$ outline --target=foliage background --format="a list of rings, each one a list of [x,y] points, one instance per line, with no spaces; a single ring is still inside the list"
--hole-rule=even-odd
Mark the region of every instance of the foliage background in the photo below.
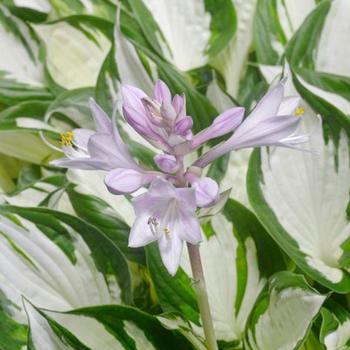
[[[152,245],[143,249],[128,249],[127,244],[129,228],[134,219],[130,199],[113,196],[105,190],[101,172],[64,171],[50,167],[49,162],[60,155],[42,140],[57,144],[60,133],[78,127],[93,127],[87,100],[92,96],[110,114],[115,100],[120,101],[119,83],[133,84],[150,93],[155,79],[162,78],[177,93],[186,92],[188,112],[194,117],[196,131],[202,129],[220,112],[234,105],[242,105],[249,111],[272,83],[287,75],[287,95],[301,94],[305,111],[303,128],[310,133],[312,154],[279,149],[241,150],[219,160],[207,170],[221,185],[222,190],[231,189],[230,198],[222,212],[214,217],[209,212],[202,228],[206,238],[201,248],[217,336],[221,349],[315,349],[350,349],[349,270],[350,245],[349,206],[350,172],[349,162],[350,66],[349,56],[350,4],[349,0],[182,0],[176,1],[124,0],[118,13],[116,0],[3,0],[0,5],[0,281],[0,350],[113,349],[204,349],[201,326],[186,253],[176,278],[171,278],[161,264],[157,247]],[[122,134],[134,155],[147,166],[153,166],[154,151],[119,118]]]

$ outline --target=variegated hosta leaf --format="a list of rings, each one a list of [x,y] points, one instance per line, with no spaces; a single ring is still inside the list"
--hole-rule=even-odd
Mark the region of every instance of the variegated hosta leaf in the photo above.
[[[2,53],[0,57],[0,101],[8,105],[20,101],[28,99],[37,99],[46,100],[51,98],[51,94],[44,86],[44,82],[43,65],[39,58],[38,40],[33,31],[28,25],[10,13],[9,9],[1,5],[0,8],[0,50]]]
[[[10,157],[0,153],[0,199],[1,197],[1,193],[4,192],[10,192],[15,190],[16,186],[14,179],[18,176],[21,166],[21,161],[12,157]],[[1,203],[1,198],[0,201]]]
[[[25,161],[37,164],[46,163],[58,156],[57,152],[45,144],[42,140],[39,135],[40,130],[44,131],[48,139],[57,137],[54,128],[44,121],[45,112],[48,106],[48,102],[41,102],[33,100],[19,103],[0,112],[0,148],[2,153]]]
[[[105,58],[111,47],[110,38],[112,34],[112,24],[104,20],[95,17],[79,16],[73,16],[58,21],[34,26],[35,30],[44,43],[46,55],[45,60],[49,78],[53,83],[53,90],[56,84],[61,88],[68,89],[72,89],[95,86],[100,69]]]
[[[118,207],[120,215],[105,201],[97,196],[98,192],[94,195],[81,192],[81,187],[73,185],[67,187],[67,192],[70,201],[77,215],[88,222],[97,227],[109,237],[121,250],[129,260],[145,265],[145,261],[144,250],[141,248],[128,248],[128,241],[130,226],[126,224],[123,218],[123,214],[120,206]],[[127,198],[114,196],[114,208],[117,203],[127,202]]]
[[[250,350],[297,350],[306,336],[313,320],[318,313],[326,297],[320,294],[309,286],[302,275],[296,275],[289,272],[281,272],[274,275],[270,280],[264,291],[260,296],[250,316],[248,324],[245,342],[245,349]]]
[[[74,217],[58,212],[46,209],[23,208],[8,206],[1,206],[0,227],[0,302],[0,308],[6,316],[19,324],[27,324],[22,304],[22,296],[41,307],[61,311],[65,311],[86,306],[122,303],[131,303],[131,285],[128,267],[124,257],[116,246],[97,229]]]
[[[223,76],[225,80],[227,92],[232,96],[237,97],[239,88],[239,84],[245,70],[247,57],[252,43],[253,35],[253,29],[254,15],[255,13],[257,0],[234,0],[233,2],[237,12],[237,29],[235,34],[228,44],[223,50],[215,59],[213,62],[214,65]]]
[[[262,149],[260,153],[256,150],[252,157],[248,173],[248,194],[253,208],[264,225],[275,240],[302,269],[319,282],[333,290],[340,292],[350,292],[349,261],[349,243],[350,226],[347,214],[349,200],[350,178],[350,167],[348,139],[343,132],[337,145],[331,140],[326,143],[323,136],[322,126],[319,120],[311,115],[306,115],[304,119],[304,130],[310,134],[309,147],[314,153],[278,148],[269,151]]]
[[[73,208],[66,193],[66,181],[63,175],[51,175],[43,178],[29,185],[19,189],[13,193],[1,196],[4,202],[12,205],[24,207],[44,207],[64,212],[69,214],[73,214],[75,213]]]
[[[136,1],[129,1],[131,7],[139,23],[150,43],[170,62],[179,69],[185,71],[200,67],[206,64],[210,58],[214,57],[219,52],[223,49],[234,33],[236,28],[236,18],[233,3],[229,0],[214,1],[210,0],[190,1],[183,0],[179,1],[155,0],[138,0]]]
[[[205,235],[204,241],[200,246],[204,271],[208,289],[209,298],[217,339],[226,343],[239,344],[243,336],[247,318],[252,309],[258,295],[264,286],[265,282],[265,277],[284,267],[279,250],[268,236],[253,214],[237,202],[229,200],[222,214],[215,215],[212,220],[203,226],[203,231]],[[191,322],[196,333],[203,336],[197,306],[195,293],[192,287],[191,273],[187,254],[183,255],[182,268],[177,273],[175,278],[169,275],[160,260],[157,246],[153,245],[146,248],[148,266],[161,304],[164,311],[176,311]]]
[[[320,3],[305,21],[288,45],[287,58],[290,63],[296,87],[309,104],[324,117],[339,137],[339,128],[334,124],[342,124],[349,132],[350,128],[349,116],[350,112],[350,98],[348,93],[350,88],[350,66],[346,58],[349,51],[348,45],[344,45],[345,38],[350,29],[349,21],[347,19],[350,14],[350,3],[345,0],[337,0],[333,1],[324,1]]]
[[[65,349],[74,350],[82,349],[87,350],[158,350],[162,349],[177,350],[189,350],[193,349],[190,343],[178,333],[165,329],[156,318],[133,308],[118,305],[86,308],[63,313],[35,308],[31,303],[24,301],[30,327],[29,342],[32,350],[61,350]]]
[[[350,315],[349,311],[334,302],[330,301],[326,306],[326,307],[322,309],[322,321],[321,332],[320,337],[327,350],[345,350],[349,348],[350,344]]]
[[[254,33],[257,57],[260,64],[274,65],[279,64],[286,45],[292,36],[298,29],[308,15],[316,5],[317,0],[293,0],[289,1],[277,0],[259,0],[254,23]]]
[[[95,124],[93,120],[89,106],[89,99],[94,97],[94,88],[81,88],[76,90],[65,91],[57,96],[57,97],[49,106],[46,112],[45,117],[46,122],[53,126],[57,131],[65,131],[79,127],[90,129],[95,129]]]
[[[52,10],[50,14],[50,19],[56,19],[69,16],[78,14],[89,15],[100,17],[113,22],[115,17],[116,7],[113,1],[105,0],[49,0],[52,6]],[[39,1],[37,0],[31,0],[34,1]]]

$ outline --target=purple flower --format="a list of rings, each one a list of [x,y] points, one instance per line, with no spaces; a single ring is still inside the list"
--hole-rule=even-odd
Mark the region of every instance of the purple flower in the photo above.
[[[174,275],[180,263],[183,241],[197,245],[201,240],[201,232],[195,209],[199,207],[211,207],[219,200],[219,185],[211,178],[202,176],[202,169],[221,155],[240,148],[266,146],[271,145],[296,148],[298,144],[307,140],[307,135],[298,135],[299,117],[303,111],[298,97],[284,97],[284,88],[282,83],[271,89],[257,105],[251,114],[243,121],[244,109],[240,107],[231,108],[215,118],[210,126],[196,134],[192,133],[193,119],[187,115],[185,96],[177,95],[173,96],[165,83],[159,80],[155,85],[153,97],[149,97],[140,89],[126,85],[122,86],[124,118],[136,131],[161,152],[154,156],[155,163],[159,170],[143,168],[132,158],[117,129],[115,115],[111,120],[95,102],[91,101],[90,106],[95,120],[96,130],[77,129],[62,135],[62,149],[65,154],[64,158],[54,161],[53,165],[86,169],[101,169],[107,171],[105,183],[110,192],[117,194],[133,193],[142,187],[150,187],[148,191],[133,200],[136,217],[129,239],[129,247],[140,247],[157,240],[161,257],[170,274]],[[184,167],[185,156],[194,151],[210,140],[234,132],[225,142],[208,151],[189,168]]]
[[[184,241],[194,244],[198,244],[202,239],[199,223],[195,212],[197,207],[196,203],[195,192],[192,188],[176,188],[169,182],[161,178],[157,178],[151,185],[150,189],[145,193],[135,198],[133,202],[136,218],[134,225],[132,227],[129,239],[129,247],[141,247],[157,240],[161,257],[163,262],[170,274],[174,275],[176,272],[180,263],[183,245]]]
[[[300,99],[297,97],[284,97],[284,88],[283,81],[274,87],[263,97],[249,116],[239,125],[234,133],[229,139],[210,150],[194,163],[195,165],[202,168],[221,156],[234,150],[251,147],[272,146],[278,146],[295,148],[297,144],[307,142],[308,138],[307,135],[301,135],[297,132],[301,120],[300,115],[303,115],[303,110],[300,106]]]
[[[199,147],[209,140],[226,134],[233,131],[242,121],[244,113],[244,108],[240,107],[236,107],[232,108],[218,116],[208,128],[193,136],[192,131],[193,121],[191,117],[186,114],[186,103],[185,96],[176,95],[172,98],[170,91],[166,84],[159,79],[155,85],[153,98],[149,97],[140,89],[127,85],[122,86],[122,92],[124,101],[123,106],[123,113],[126,120],[136,131],[153,145],[158,148],[168,153],[179,155],[186,155]]]
[[[161,176],[160,173],[147,171],[138,165],[129,153],[127,147],[121,138],[116,125],[115,115],[111,120],[101,108],[91,98],[90,103],[90,108],[95,121],[96,131],[88,129],[76,129],[61,135],[62,151],[66,154],[64,158],[58,159],[51,162],[51,164],[59,167],[76,168],[87,170],[95,170],[97,169],[109,171],[105,179],[105,183],[110,191],[117,194],[127,193],[136,191],[138,188],[151,182],[157,176]]]

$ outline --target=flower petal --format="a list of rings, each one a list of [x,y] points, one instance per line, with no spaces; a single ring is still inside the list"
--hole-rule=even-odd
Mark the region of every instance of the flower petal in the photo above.
[[[250,115],[245,121],[251,120],[257,123],[263,119],[269,117],[277,115],[279,108],[284,96],[284,83],[280,82],[275,86],[270,89],[262,98],[256,106]]]
[[[94,130],[79,128],[80,129],[75,129],[72,131],[74,135],[73,138],[73,143],[80,148],[87,150],[88,140],[89,142],[90,137],[96,133]]]
[[[132,107],[134,109],[138,111],[138,113],[142,114],[145,112],[144,109],[142,102],[142,98],[146,98],[148,96],[142,90],[137,88],[130,85],[123,85],[125,84],[121,85],[121,91],[123,99],[123,107],[126,106]]]
[[[129,239],[128,246],[136,248],[137,247],[142,247],[152,242],[153,241],[157,240],[157,236],[153,234],[148,223],[149,217],[146,213],[140,213],[142,214],[138,215],[131,229]]]
[[[186,116],[178,120],[177,121],[175,125],[175,133],[179,135],[186,136],[187,134],[191,129],[193,125],[193,121],[191,117],[190,116]]]
[[[179,163],[178,165],[176,158],[172,155],[168,154],[159,154],[154,157],[154,160],[158,167],[164,172],[169,173],[173,173],[177,171],[179,167]]]
[[[181,96],[177,94],[173,97],[172,104],[177,114],[177,118],[179,119],[184,117],[186,114],[186,98],[184,94]]]
[[[162,80],[158,80],[155,85],[154,92],[154,98],[160,103],[171,104],[171,93],[168,87]]]
[[[279,108],[277,115],[293,115],[300,104],[301,100],[299,97],[295,96],[292,96],[284,98]]]
[[[179,238],[177,234],[173,233],[169,233],[168,235],[164,234],[160,236],[158,241],[161,258],[165,266],[169,273],[173,276],[175,275],[180,264],[183,245],[183,241]]]
[[[177,233],[181,239],[192,244],[197,244],[201,242],[203,240],[199,222],[196,216],[194,215],[186,215],[186,213],[182,213],[180,217],[179,218],[179,224],[180,228]]]
[[[195,164],[196,166],[203,167],[207,166],[210,163],[224,154],[237,149],[252,147],[270,146],[272,145],[283,146],[288,144],[282,144],[283,140],[287,140],[292,134],[294,137],[298,128],[301,118],[294,116],[273,116],[264,120],[257,125],[252,125],[251,122],[248,126],[244,121],[241,126],[236,131],[227,141],[220,144],[210,150],[199,159]]]
[[[202,144],[209,140],[226,134],[234,130],[237,126],[241,124],[244,114],[244,108],[240,107],[235,107],[228,110],[216,117],[211,125],[197,134],[193,137],[192,146],[193,148],[197,148]]]
[[[207,207],[212,205],[218,200],[219,196],[219,187],[217,183],[212,179],[208,177],[202,177],[204,178],[199,178],[194,181],[191,185],[195,190],[196,200],[197,206],[200,207]]]
[[[105,184],[110,192],[116,194],[133,193],[141,187],[151,182],[155,175],[152,175],[145,173],[133,170],[134,169],[128,169],[118,168],[120,169],[115,169],[111,171],[106,175],[105,180]]]
[[[103,110],[96,102],[94,99],[90,98],[89,100],[89,104],[92,114],[94,118],[97,132],[106,133],[111,133],[111,129],[112,127],[110,118],[108,116]]]

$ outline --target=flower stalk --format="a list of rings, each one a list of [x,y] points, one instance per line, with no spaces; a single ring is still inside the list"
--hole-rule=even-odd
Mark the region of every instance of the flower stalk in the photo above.
[[[218,350],[212,318],[209,304],[207,291],[206,286],[200,254],[199,245],[193,245],[187,242],[187,245],[194,282],[194,287],[196,291],[197,297],[197,301],[201,317],[205,338],[205,342],[208,350]]]

